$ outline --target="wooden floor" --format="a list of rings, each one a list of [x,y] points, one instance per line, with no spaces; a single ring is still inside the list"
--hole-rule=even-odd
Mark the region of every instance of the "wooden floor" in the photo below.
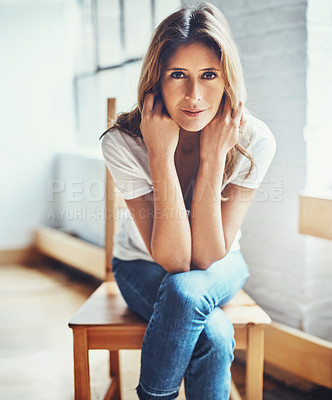
[[[67,326],[68,320],[84,301],[87,296],[99,285],[98,281],[55,262],[50,262],[34,266],[16,265],[0,266],[0,395],[0,399],[9,400],[73,400],[73,381],[72,340],[71,331]],[[322,388],[317,388],[309,392],[301,392],[287,387],[269,378],[264,379],[264,400],[323,400],[332,398],[332,392]],[[132,400],[137,399],[135,388],[138,383],[140,351],[121,351],[124,400]],[[107,380],[107,351],[94,351],[90,353],[92,388],[92,400],[97,399]],[[242,364],[233,363],[233,377],[243,392],[244,373]],[[182,385],[179,399],[185,399]]]

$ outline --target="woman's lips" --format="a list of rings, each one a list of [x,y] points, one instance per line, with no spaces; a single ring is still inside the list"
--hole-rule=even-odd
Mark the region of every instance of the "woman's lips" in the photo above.
[[[197,117],[203,114],[206,109],[198,110],[187,110],[183,109],[180,111],[183,111],[187,116],[192,117]]]

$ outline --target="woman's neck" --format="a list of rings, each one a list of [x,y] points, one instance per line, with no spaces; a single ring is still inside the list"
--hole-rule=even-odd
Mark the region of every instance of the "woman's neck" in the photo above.
[[[181,128],[180,128],[178,145],[176,150],[183,154],[189,154],[193,153],[198,150],[199,150],[200,140],[200,131],[196,132],[192,132],[186,131]]]

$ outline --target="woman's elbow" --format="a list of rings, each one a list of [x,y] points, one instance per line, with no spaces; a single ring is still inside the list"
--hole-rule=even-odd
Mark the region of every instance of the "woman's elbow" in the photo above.
[[[227,253],[223,252],[218,253],[220,254],[213,256],[215,257],[206,257],[208,256],[202,257],[196,257],[196,259],[193,258],[191,267],[194,269],[207,270],[213,263],[222,259],[226,256]]]
[[[167,272],[171,273],[175,273],[184,272],[190,271],[191,257],[191,250],[189,247],[188,249],[178,248],[178,251],[172,251],[166,248],[155,242],[151,246],[151,254],[153,259],[164,268]]]
[[[153,254],[153,259],[160,265],[168,272],[171,273],[177,273],[186,272],[190,271],[190,259],[184,258],[179,257],[177,258],[173,256],[169,257],[164,257]]]

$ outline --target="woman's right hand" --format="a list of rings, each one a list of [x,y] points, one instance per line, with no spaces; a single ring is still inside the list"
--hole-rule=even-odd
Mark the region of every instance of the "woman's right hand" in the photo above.
[[[145,95],[142,112],[140,128],[144,141],[149,153],[149,156],[166,157],[173,157],[178,143],[179,135],[179,125],[167,115],[162,112],[163,106],[163,101],[159,96],[154,103],[155,94],[150,92]]]

